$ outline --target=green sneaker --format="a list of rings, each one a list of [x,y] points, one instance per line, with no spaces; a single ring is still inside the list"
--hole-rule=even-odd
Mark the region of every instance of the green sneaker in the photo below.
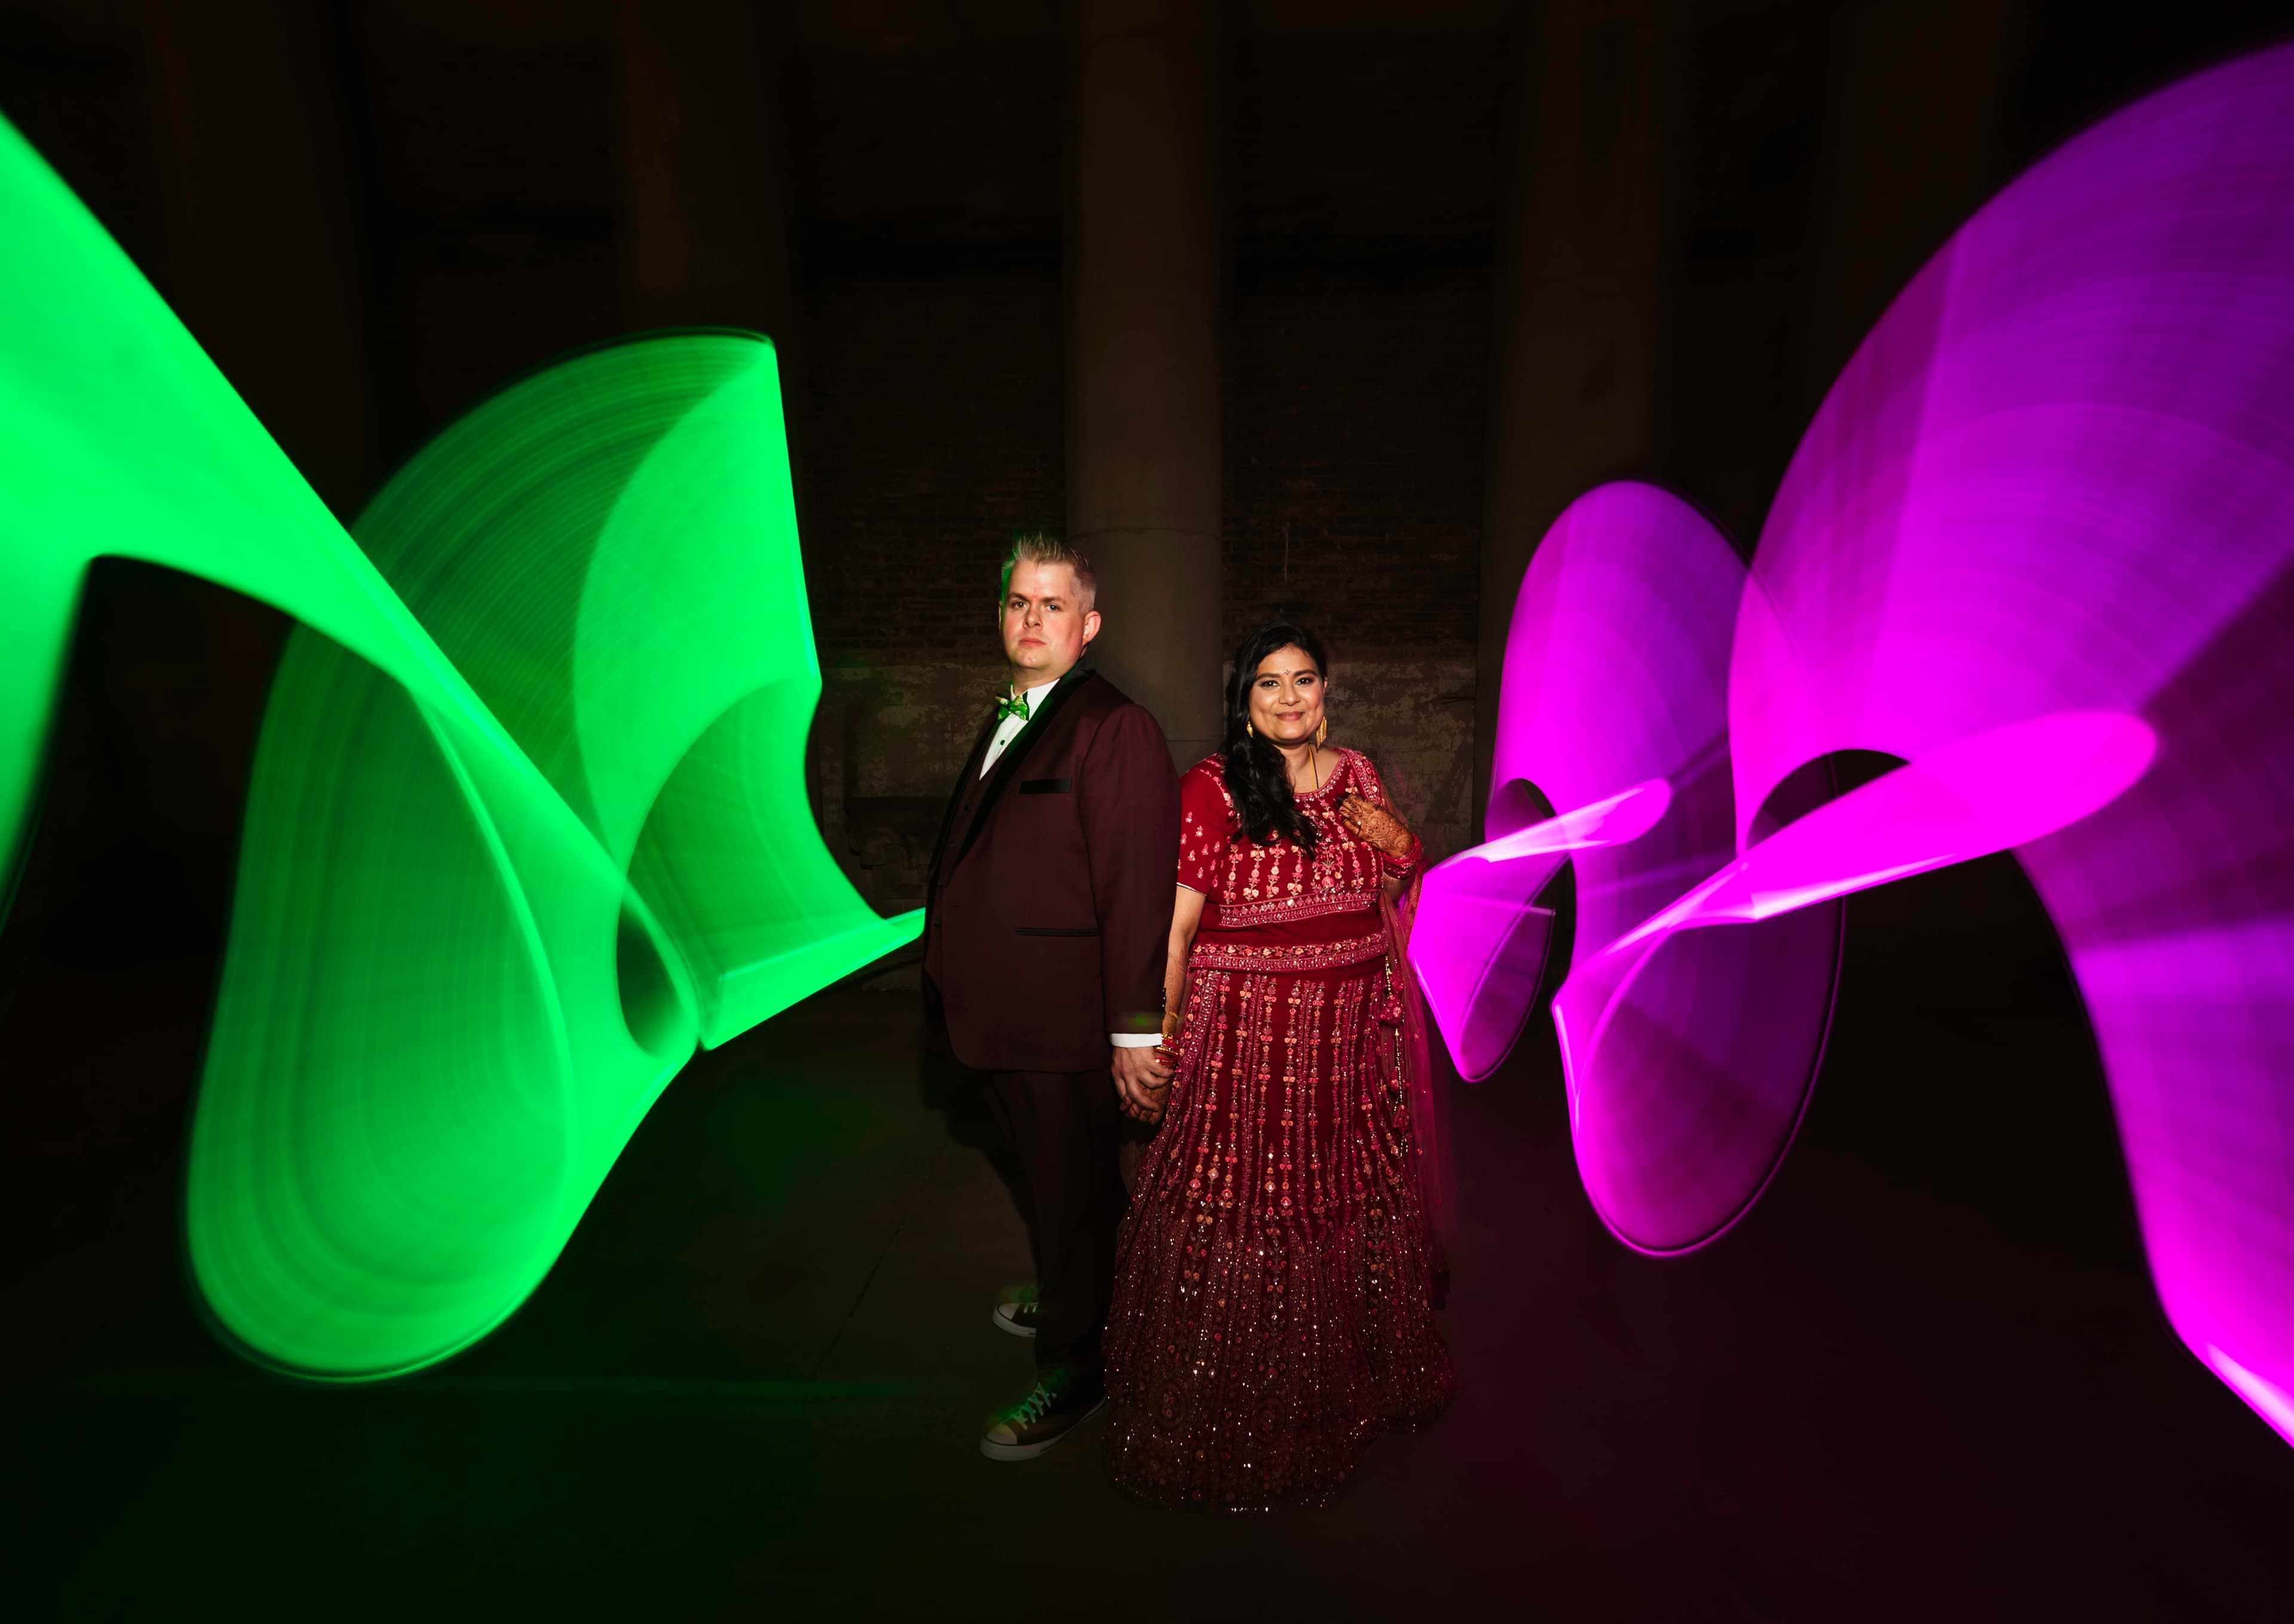
[[[1041,1310],[1038,1287],[1027,1286],[1014,1288],[996,1304],[992,1311],[992,1322],[998,1328],[1017,1336],[1032,1339],[1037,1336]]]
[[[990,1415],[980,1439],[981,1453],[991,1459],[1013,1461],[1031,1459],[1046,1451],[1105,1402],[1103,1384],[1096,1374],[1087,1378],[1074,1377],[1063,1369],[1040,1373],[1030,1393],[1017,1403]]]

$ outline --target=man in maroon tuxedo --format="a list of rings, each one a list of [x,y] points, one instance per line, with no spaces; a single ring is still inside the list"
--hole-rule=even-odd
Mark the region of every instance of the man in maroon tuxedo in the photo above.
[[[1159,1115],[1171,1073],[1157,1054],[1179,832],[1178,786],[1165,736],[1153,717],[1080,662],[1101,622],[1089,562],[1054,539],[1023,537],[1005,564],[1000,616],[1011,687],[986,719],[952,797],[929,876],[924,967],[928,1010],[943,1020],[956,1060],[988,1075],[985,1092],[1021,1168],[1039,1287],[1032,1299],[997,1306],[997,1323],[1036,1342],[1037,1379],[1024,1400],[990,1417],[980,1446],[991,1459],[1026,1459],[1042,1454],[1102,1401],[1100,1343],[1111,1295],[1115,1239],[1125,1200],[1117,1166],[1122,1106]]]

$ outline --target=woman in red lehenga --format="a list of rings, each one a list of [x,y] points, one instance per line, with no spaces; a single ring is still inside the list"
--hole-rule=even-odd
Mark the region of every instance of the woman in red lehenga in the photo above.
[[[1119,1488],[1164,1505],[1241,1513],[1329,1498],[1374,1434],[1428,1421],[1449,1399],[1452,1370],[1432,1318],[1444,1272],[1438,1250],[1443,1186],[1421,1008],[1402,954],[1422,847],[1395,813],[1367,757],[1324,744],[1327,658],[1311,631],[1278,624],[1245,640],[1228,686],[1225,746],[1184,775],[1179,883],[1166,989],[1166,1053],[1176,1060],[1167,1096],[1127,1099],[1128,1113],[1163,1125],[1148,1149],[1119,1246],[1117,1285],[1106,1336],[1109,1470]]]

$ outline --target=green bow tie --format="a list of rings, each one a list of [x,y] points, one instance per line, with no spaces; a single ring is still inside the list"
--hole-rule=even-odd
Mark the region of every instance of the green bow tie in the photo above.
[[[1030,714],[1028,694],[1022,694],[1015,697],[1000,697],[997,701],[997,717],[999,723],[1005,719],[1013,716],[1019,717],[1023,722],[1029,719]]]

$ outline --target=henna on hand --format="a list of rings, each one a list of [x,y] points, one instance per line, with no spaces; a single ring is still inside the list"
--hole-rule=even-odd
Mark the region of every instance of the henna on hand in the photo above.
[[[1415,838],[1406,823],[1392,809],[1376,805],[1357,794],[1351,793],[1341,799],[1339,813],[1350,828],[1387,856],[1400,858],[1411,849]]]

